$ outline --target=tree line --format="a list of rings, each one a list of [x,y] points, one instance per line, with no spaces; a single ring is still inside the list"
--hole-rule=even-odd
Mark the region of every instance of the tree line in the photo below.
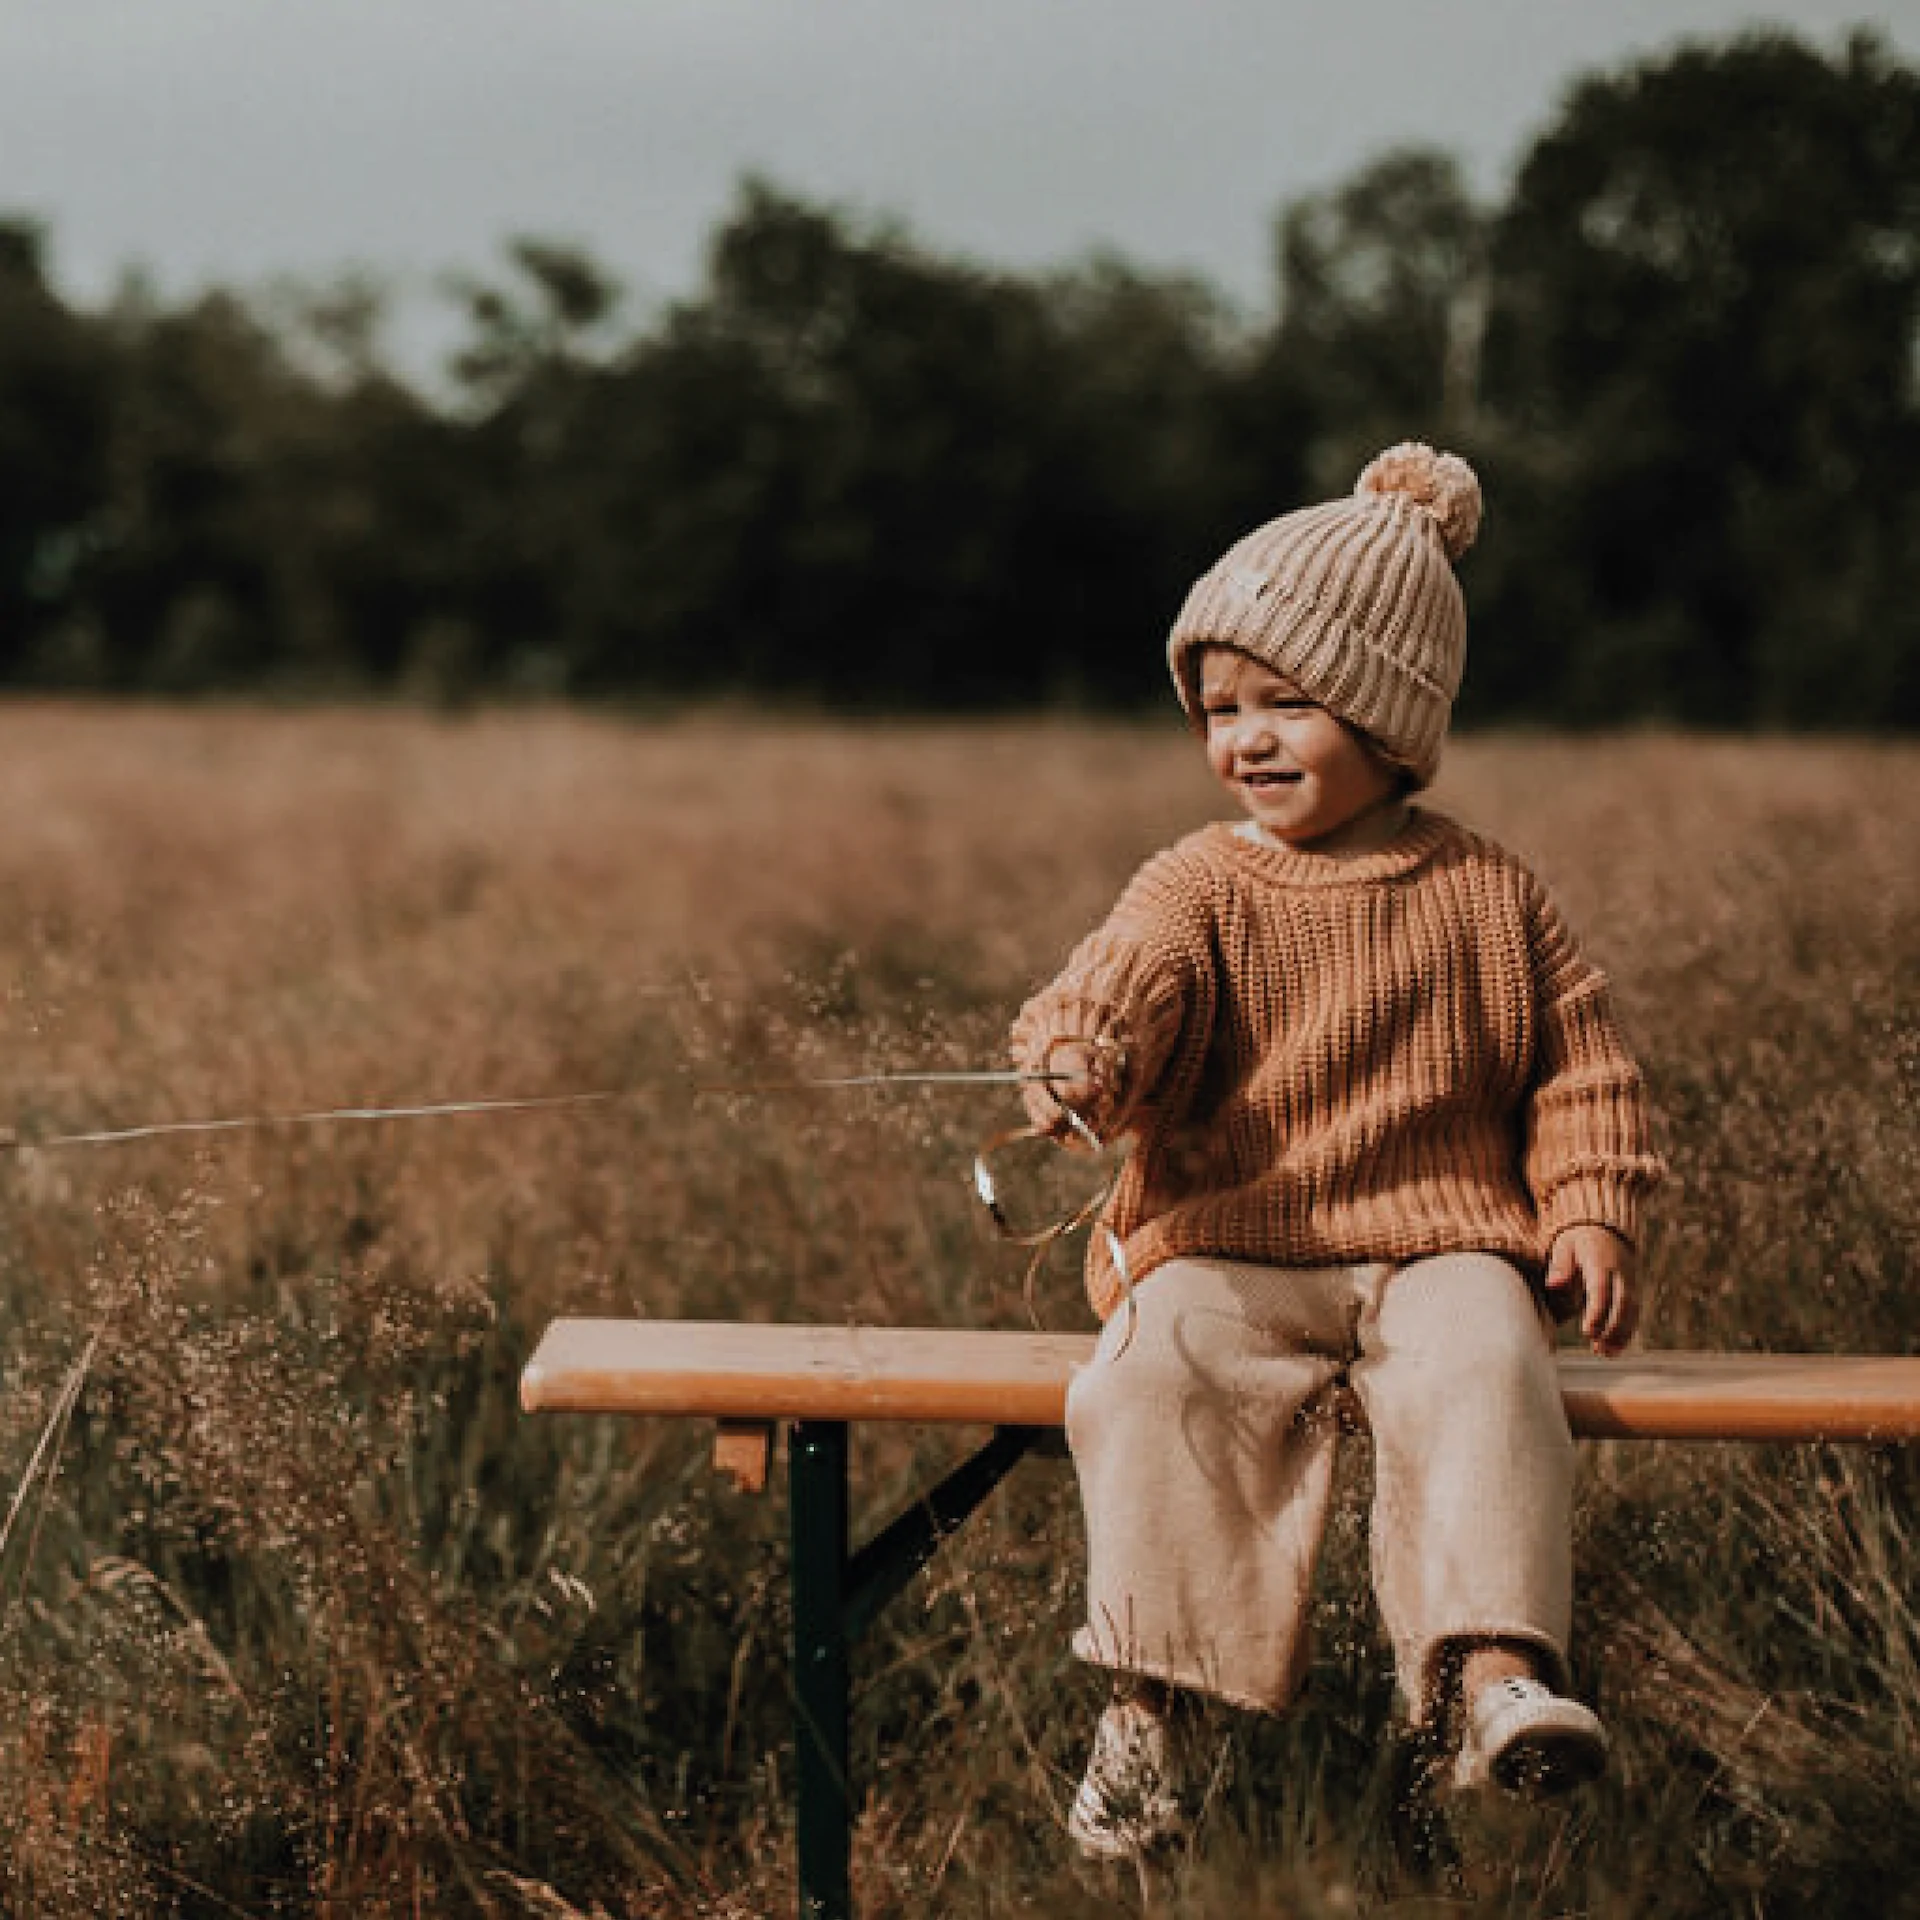
[[[1490,502],[1482,543],[1465,564],[1472,624],[1466,716],[1594,724],[1654,717],[1719,727],[1920,725],[1920,74],[1867,33],[1831,51],[1773,32],[1698,45],[1580,81],[1524,157],[1501,204],[1480,204],[1447,154],[1401,150],[1277,214],[1272,311],[1248,316],[1203,283],[1107,256],[1025,276],[940,254],[906,231],[748,179],[710,241],[702,284],[630,327],[614,277],[579,247],[528,237],[457,289],[461,338],[435,391],[401,377],[383,350],[381,290],[349,277],[291,298],[215,289],[170,303],[133,284],[95,311],[63,299],[33,221],[0,220],[0,683],[189,695],[230,690],[646,700],[741,696],[869,710],[1135,704],[1162,690],[1157,641],[1191,578],[1242,530],[1294,504],[1344,490],[1377,447],[1410,436],[1452,446],[1476,462]]]

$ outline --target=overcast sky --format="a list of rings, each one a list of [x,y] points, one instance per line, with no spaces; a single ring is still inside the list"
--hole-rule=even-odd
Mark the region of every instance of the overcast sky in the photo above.
[[[1769,10],[1726,0],[928,0],[0,0],[0,207],[47,223],[57,281],[76,299],[95,300],[137,262],[168,291],[365,266],[392,276],[420,312],[446,269],[485,269],[505,235],[527,232],[580,241],[625,279],[635,312],[695,283],[702,243],[749,167],[799,192],[902,218],[926,244],[1019,268],[1059,262],[1105,244],[1152,268],[1194,270],[1249,304],[1265,300],[1272,214],[1288,198],[1330,185],[1394,143],[1436,143],[1461,155],[1479,189],[1493,194],[1576,73],[1754,24],[1785,24],[1832,48],[1850,24],[1874,25],[1909,59],[1920,59],[1920,1],[1798,0]]]

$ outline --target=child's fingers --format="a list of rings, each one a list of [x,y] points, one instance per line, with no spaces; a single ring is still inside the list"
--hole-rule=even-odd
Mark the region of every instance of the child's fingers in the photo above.
[[[1047,1130],[1052,1138],[1071,1149],[1091,1151],[1098,1149],[1100,1141],[1087,1117],[1094,1097],[1093,1089],[1087,1088],[1060,1091],[1061,1104]]]
[[[1039,1130],[1069,1145],[1094,1146],[1111,1106],[1117,1050],[1096,1042],[1070,1038],[1056,1041],[1045,1050],[1041,1068],[1046,1077],[1029,1083],[1023,1090],[1029,1118]]]
[[[1604,1313],[1595,1321],[1588,1324],[1587,1335],[1592,1351],[1603,1357],[1615,1357],[1621,1349],[1622,1344],[1612,1332],[1610,1318]]]
[[[1574,1282],[1580,1275],[1570,1242],[1563,1238],[1556,1241],[1551,1249],[1544,1283],[1547,1288],[1557,1290]]]
[[[1615,1356],[1625,1348],[1637,1322],[1637,1307],[1631,1289],[1622,1274],[1612,1269],[1603,1269],[1589,1277],[1587,1284],[1587,1311],[1583,1321],[1583,1331],[1595,1351],[1607,1357]]]
[[[1582,1263],[1584,1303],[1581,1325],[1583,1334],[1597,1348],[1603,1344],[1608,1330],[1613,1300],[1613,1275],[1609,1269],[1592,1262]]]
[[[1021,1092],[1028,1119],[1037,1132],[1070,1146],[1088,1146],[1085,1126],[1102,1095],[1096,1081],[1092,1077],[1060,1078],[1026,1083]],[[1074,1116],[1079,1115],[1081,1124],[1076,1124]]]
[[[1584,1275],[1584,1294],[1581,1329],[1583,1335],[1596,1350],[1600,1349],[1609,1306],[1604,1276]]]
[[[1071,1148],[1085,1147],[1087,1142],[1084,1134],[1065,1107],[1051,1103],[1034,1103],[1028,1110],[1029,1123],[1036,1133],[1058,1144]]]

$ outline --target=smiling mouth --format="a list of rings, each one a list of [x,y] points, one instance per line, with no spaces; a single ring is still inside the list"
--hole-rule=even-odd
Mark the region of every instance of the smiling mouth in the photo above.
[[[1296,784],[1302,776],[1297,772],[1261,771],[1243,773],[1240,777],[1243,784],[1255,788],[1266,788]]]

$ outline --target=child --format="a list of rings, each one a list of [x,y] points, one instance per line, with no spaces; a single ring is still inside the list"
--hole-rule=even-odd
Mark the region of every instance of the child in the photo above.
[[[1457,1783],[1556,1792],[1601,1770],[1606,1737],[1590,1710],[1567,1697],[1572,1450],[1551,1356],[1549,1302],[1577,1309],[1595,1350],[1618,1354],[1636,1323],[1635,1254],[1643,1198],[1657,1181],[1640,1074],[1617,1037],[1605,980],[1581,955],[1537,880],[1513,855],[1409,798],[1432,779],[1464,661],[1465,608],[1451,566],[1477,532],[1481,490],[1466,462],[1405,444],[1372,462],[1351,498],[1291,513],[1244,537],[1192,588],[1168,641],[1172,677],[1213,769],[1246,818],[1204,828],[1152,859],[1013,1028],[1017,1063],[1057,1077],[1026,1090],[1035,1123],[1067,1139],[1070,1110],[1103,1140],[1130,1134],[1134,1145],[1089,1256],[1089,1293],[1106,1329],[1068,1396],[1068,1433],[1087,1515],[1089,1613],[1075,1650],[1116,1677],[1068,1827],[1083,1853],[1122,1859],[1178,1837],[1191,1813],[1169,1690],[1194,1689],[1269,1712],[1285,1707],[1304,1669],[1306,1597],[1330,1498],[1338,1387],[1352,1387],[1375,1443],[1372,1576],[1414,1723],[1458,1729]]]

